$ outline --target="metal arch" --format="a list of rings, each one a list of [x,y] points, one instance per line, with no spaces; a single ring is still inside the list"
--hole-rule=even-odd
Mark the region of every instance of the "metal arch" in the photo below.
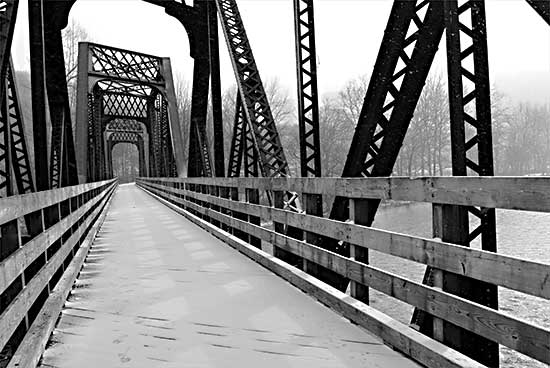
[[[138,150],[139,172],[139,176],[144,177],[148,176],[148,172],[146,162],[146,156],[144,140],[142,133],[136,132],[111,132],[107,138],[107,148],[106,152],[107,156],[106,165],[107,176],[111,179],[114,175],[113,168],[113,161],[112,152],[115,146],[120,143],[127,143],[135,145]]]

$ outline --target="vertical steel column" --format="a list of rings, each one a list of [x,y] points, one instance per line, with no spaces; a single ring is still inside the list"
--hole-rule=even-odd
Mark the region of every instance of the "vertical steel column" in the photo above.
[[[239,177],[241,172],[241,167],[244,147],[243,132],[246,128],[246,124],[240,94],[237,92],[235,107],[235,115],[233,129],[233,133],[228,164],[228,170],[227,177]]]
[[[46,96],[44,54],[44,31],[43,0],[29,0],[29,23],[31,75],[31,85],[32,105],[33,127],[36,189],[39,191],[50,189],[50,180],[48,155],[48,126],[46,100]]]
[[[297,76],[298,88],[298,114],[300,145],[300,172],[302,177],[322,177],[320,137],[319,126],[319,111],[317,77],[317,61],[315,35],[314,4],[313,0],[294,0],[295,43],[296,51]],[[303,193],[302,197],[304,210],[308,214],[323,217],[322,195]],[[304,260],[304,270],[323,280],[334,278],[334,272],[310,262]],[[308,243],[322,246],[322,239],[317,234],[305,232],[305,239]]]
[[[77,79],[76,124],[75,130],[76,152],[78,180],[80,184],[87,182],[91,171],[87,170],[91,166],[90,159],[87,155],[89,151],[89,126],[91,119],[89,88],[88,71],[90,68],[89,43],[79,43]]]
[[[211,85],[212,111],[213,121],[213,138],[214,160],[214,176],[221,177],[225,176],[225,166],[224,147],[223,126],[222,99],[220,73],[219,46],[217,15],[217,11],[216,6],[213,0],[207,1],[208,24],[209,46]]]
[[[314,7],[313,0],[294,0],[294,12],[298,90],[298,116],[300,140],[301,177],[321,177],[321,160],[319,126],[319,112],[317,78],[316,53],[314,18]]]
[[[462,176],[473,174],[487,176],[494,176],[491,119],[490,86],[489,76],[485,8],[483,0],[466,0],[459,6],[457,0],[444,0],[447,34],[447,49],[451,122],[451,148],[453,175]],[[493,252],[497,252],[496,235],[495,210],[484,208],[468,208],[453,206],[443,206],[442,240],[468,246],[481,235],[481,249]],[[499,348],[498,344],[448,323],[444,323],[443,332],[443,342],[489,367],[499,367]],[[448,273],[443,273],[443,290],[477,302],[489,307],[498,309],[498,297],[497,286]],[[479,219],[480,224],[470,231],[468,214],[472,214]]]

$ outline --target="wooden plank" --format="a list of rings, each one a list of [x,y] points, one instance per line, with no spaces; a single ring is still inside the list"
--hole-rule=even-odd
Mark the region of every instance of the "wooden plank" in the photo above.
[[[428,367],[471,368],[482,368],[482,365],[434,340],[415,331],[407,326],[329,286],[302,271],[287,264],[273,256],[244,242],[224,231],[179,208],[156,195],[144,185],[140,185],[144,190],[170,208],[179,213],[219,238],[224,240],[233,247],[250,258],[261,264],[329,307],[380,337],[384,342],[424,365]]]
[[[183,182],[221,186],[247,188],[272,191],[290,191],[302,193],[332,195],[351,198],[364,199],[375,198],[379,199],[411,201],[486,207],[544,212],[550,212],[550,193],[547,189],[550,185],[550,177],[428,177],[414,178],[393,177],[389,178],[163,178],[162,182],[168,183],[177,182]]]
[[[71,235],[71,236],[54,255],[28,283],[25,287],[4,311],[0,316],[0,347],[5,345],[38,296],[47,285],[53,275],[64,261],[69,252],[73,249],[81,234],[81,229],[87,228],[94,218],[90,215],[79,228],[78,232]]]
[[[260,227],[241,221],[193,204],[188,202],[188,207],[217,220],[228,223],[232,226],[260,238],[297,255],[336,272],[350,279],[380,291],[454,324],[541,361],[550,364],[550,332],[529,323],[445,292],[412,281],[368,265],[361,264],[336,254]],[[164,194],[172,200],[178,197]]]
[[[41,233],[13,253],[7,258],[0,262],[0,293],[4,292],[9,285],[40,255],[55,241],[59,238],[84,215],[87,211],[107,194],[108,189],[100,195],[90,201],[45,231]]]
[[[15,219],[58,203],[86,192],[100,187],[116,181],[117,179],[110,180],[73,186],[50,190],[26,194],[0,198],[0,225]]]
[[[108,190],[108,196],[104,196],[102,202],[96,210],[92,213],[90,218],[95,218],[99,212],[101,213],[97,220],[92,224],[92,228],[55,288],[50,295],[13,356],[8,365],[8,368],[33,368],[37,366],[52,332],[53,332],[59,315],[72,288],[95,237],[101,226],[107,213],[110,203],[113,197],[114,190]]]
[[[426,239],[368,227],[350,224],[328,219],[296,213],[264,206],[231,201],[223,198],[213,197],[189,191],[174,189],[173,193],[183,194],[204,201],[209,201],[224,208],[238,211],[261,217],[265,221],[269,219],[332,238],[345,241],[349,243],[438,268],[444,270],[543,298],[550,299],[550,265],[539,263],[518,258],[460,246],[431,239]]]

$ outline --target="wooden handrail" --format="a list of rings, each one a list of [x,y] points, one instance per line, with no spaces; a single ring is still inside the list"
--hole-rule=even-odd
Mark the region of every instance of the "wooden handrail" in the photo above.
[[[80,247],[99,217],[104,211],[117,185],[116,179],[105,181],[11,197],[0,199],[0,226],[5,227],[7,239],[2,239],[8,250],[0,261],[0,294],[7,294],[3,310],[0,311],[0,351],[4,348],[16,330],[23,322],[27,335],[34,316],[29,314],[30,309],[36,305],[37,299],[46,304],[58,294],[51,296],[49,290],[47,300],[40,300],[47,285],[56,285],[59,277],[63,277],[69,289],[64,291],[68,292],[81,266],[81,258],[75,259],[75,253]],[[32,235],[32,239],[22,244],[18,219],[32,213],[38,213],[38,220],[42,222]],[[63,304],[59,308],[51,309],[44,318],[50,319],[49,324],[53,327]],[[19,349],[30,349],[40,356],[45,346],[45,340],[43,346],[19,346]],[[72,271],[70,275],[66,273],[68,261]],[[33,274],[26,274],[29,267],[34,269]],[[41,257],[42,261],[38,264],[35,262]]]
[[[116,179],[84,184],[26,194],[0,198],[0,225],[20,217],[56,204],[98,188],[105,186],[116,181]]]
[[[270,191],[289,191],[301,193],[330,195],[358,199],[377,199],[435,203],[544,212],[550,212],[550,177],[431,177],[413,178],[391,177],[389,178],[231,178],[142,178],[138,179],[150,182],[157,181],[174,184],[179,183],[205,185],[224,187],[256,189]]]
[[[441,270],[469,277],[550,300],[550,265],[465,247],[432,239],[426,239],[323,218],[258,204],[237,201],[219,196],[221,188],[256,189],[272,191],[292,191],[311,194],[329,194],[355,198],[385,198],[471,206],[469,205],[550,212],[549,178],[472,178],[434,178],[412,179],[405,178],[363,179],[305,179],[211,178],[167,179],[151,178],[137,181],[144,188],[178,206],[197,214],[210,221],[245,233],[335,272],[355,282],[375,289],[456,325],[545,363],[550,363],[550,331],[511,315],[484,306],[439,289],[428,286],[337,254],[252,223],[250,217],[260,218],[265,222],[281,223],[305,231],[428,265]],[[233,217],[233,213],[247,214],[249,221],[237,216]]]

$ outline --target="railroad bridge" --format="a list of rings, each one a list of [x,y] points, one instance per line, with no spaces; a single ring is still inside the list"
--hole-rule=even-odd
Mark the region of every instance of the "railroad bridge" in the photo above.
[[[170,59],[91,43],[79,44],[76,122],[70,113],[61,36],[74,0],[29,0],[32,121],[23,121],[10,54],[19,1],[3,0],[0,6],[1,119],[0,128],[0,365],[4,367],[144,366],[189,367],[269,366],[278,367],[498,367],[503,346],[542,364],[550,364],[550,329],[518,317],[514,311],[499,309],[498,289],[508,289],[547,303],[550,298],[550,265],[498,253],[495,209],[550,212],[550,177],[494,177],[489,73],[484,0],[394,0],[393,5],[341,178],[322,177],[313,0],[294,0],[300,156],[299,177],[291,177],[285,153],[236,0],[181,1],[147,0],[181,22],[187,32],[194,67],[190,116],[178,116]],[[453,177],[393,178],[392,171],[436,52],[444,36],[447,56]],[[399,200],[431,203],[434,238],[424,238],[372,228],[381,200]],[[227,160],[224,156],[218,31],[219,24],[228,48],[238,88],[232,141]],[[135,144],[139,153],[139,177],[134,184],[119,186],[113,175],[112,149],[121,142]],[[423,280],[404,277],[369,263],[369,249],[425,266]],[[374,290],[411,306],[407,324],[390,317],[370,302]],[[533,21],[550,22],[549,1],[526,0],[525,6],[534,8]],[[29,156],[25,125],[32,127],[34,161]],[[208,109],[212,110],[213,137],[207,135]]]

